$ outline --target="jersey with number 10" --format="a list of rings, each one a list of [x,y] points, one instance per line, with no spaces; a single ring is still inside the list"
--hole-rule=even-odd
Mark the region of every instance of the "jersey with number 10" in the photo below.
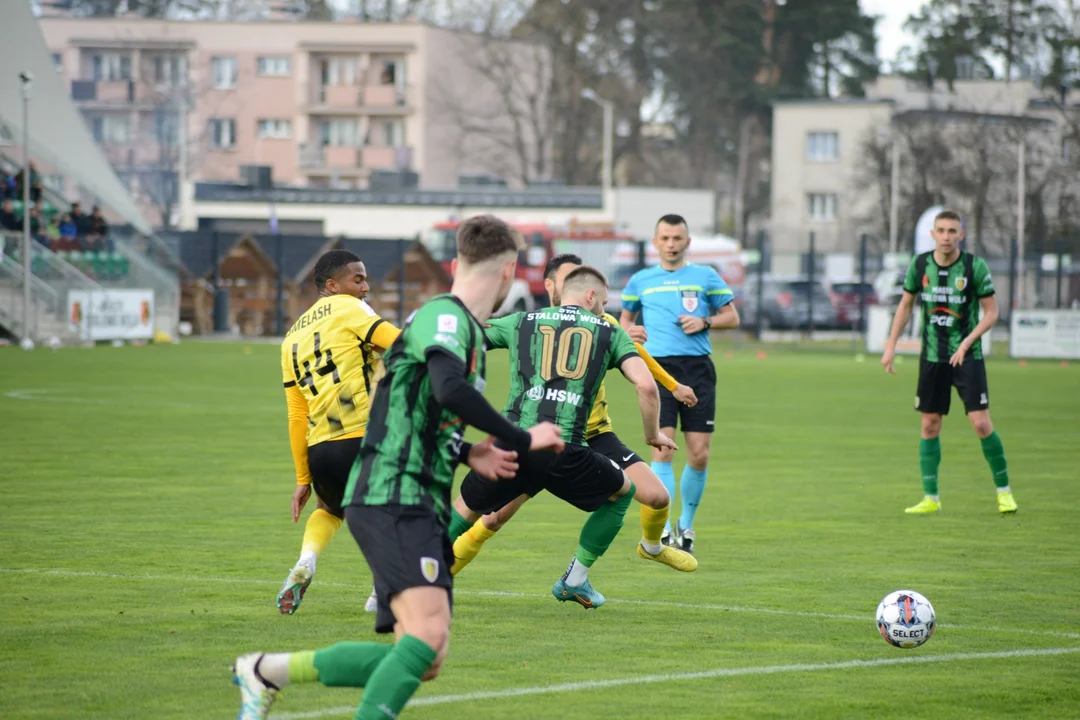
[[[621,327],[596,316],[577,306],[567,305],[526,313],[517,313],[492,321],[485,331],[489,348],[508,348],[511,360],[511,387],[505,413],[510,420],[525,429],[543,421],[553,422],[561,426],[563,441],[584,446],[587,422],[607,370],[619,367],[627,358],[639,356],[633,342]]]
[[[289,329],[281,346],[282,373],[285,387],[297,386],[304,395],[308,405],[307,442],[309,446],[365,430],[368,419],[369,400],[373,384],[373,376],[378,357],[371,344],[374,335],[384,320],[365,302],[349,295],[337,294],[322,298],[308,309]]]

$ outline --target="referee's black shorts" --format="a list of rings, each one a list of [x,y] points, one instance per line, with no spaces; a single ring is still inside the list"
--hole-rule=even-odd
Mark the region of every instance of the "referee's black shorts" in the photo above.
[[[342,508],[343,497],[353,465],[359,454],[363,441],[362,437],[339,440],[330,440],[308,447],[308,462],[315,494],[328,506],[328,511],[337,517],[344,518],[344,512]]]
[[[672,356],[655,358],[660,365],[681,384],[688,386],[694,390],[698,400],[697,404],[691,408],[679,402],[670,391],[662,386],[658,387],[661,399],[660,420],[660,427],[680,429],[684,432],[695,432],[712,433],[714,429],[716,406],[716,371],[710,355],[700,356]]]

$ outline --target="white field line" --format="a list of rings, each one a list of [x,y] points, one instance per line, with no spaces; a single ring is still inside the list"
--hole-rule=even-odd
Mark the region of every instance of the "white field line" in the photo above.
[[[280,586],[279,581],[233,577],[181,576],[113,573],[107,572],[33,568],[0,568],[0,573],[25,574],[64,577],[78,577],[125,580],[142,580],[177,583],[211,583],[218,584]],[[852,621],[872,623],[872,616],[868,614],[846,614],[788,610],[760,607],[750,607],[703,603],[694,603],[641,599],[621,599],[608,597],[611,603],[701,611],[713,611]],[[977,625],[958,625],[947,623],[938,623],[938,628],[1003,633],[1007,632],[1067,639],[1080,639],[1080,633],[1074,632]],[[454,589],[455,596],[484,597],[495,597],[511,599],[547,599],[551,595],[504,591],[474,591]],[[324,582],[320,580],[316,585],[369,592],[370,586],[352,583]]]
[[[518,697],[603,689],[625,686],[681,681],[694,681],[730,677],[873,668],[900,665],[1055,656],[1080,652],[1080,647],[1068,648],[1026,649],[1009,651],[931,655],[915,655],[869,660],[852,660],[827,663],[737,667],[684,673],[661,674],[530,687],[509,688],[502,690],[420,697],[410,701],[408,707],[415,707]],[[352,716],[356,706],[341,706],[327,709],[271,715],[271,720],[313,720],[319,718]]]

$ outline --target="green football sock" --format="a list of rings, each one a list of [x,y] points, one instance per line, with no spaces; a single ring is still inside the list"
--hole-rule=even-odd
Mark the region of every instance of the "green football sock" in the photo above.
[[[997,488],[1006,488],[1009,484],[1009,480],[1006,459],[1002,441],[996,431],[981,440],[982,450],[993,474],[993,480]]]
[[[919,450],[920,466],[923,487],[925,495],[938,496],[938,470],[941,459],[941,452],[940,439],[936,437],[929,439],[924,438],[920,440]]]
[[[589,516],[582,529],[579,538],[578,561],[587,567],[591,566],[595,559],[603,555],[614,540],[623,525],[624,518],[636,490],[635,486],[631,482],[630,491],[615,500],[607,502]]]
[[[451,505],[451,518],[449,530],[450,542],[453,543],[473,525],[467,520]]]
[[[388,644],[369,642],[340,642],[329,647],[310,653],[294,653],[290,659],[289,672],[291,682],[317,680],[327,687],[364,687],[375,670],[394,647]],[[315,672],[315,677],[311,678],[309,672]]]
[[[420,678],[429,670],[437,655],[437,651],[421,640],[411,635],[404,635],[370,677],[354,720],[386,720],[397,717],[421,683]]]

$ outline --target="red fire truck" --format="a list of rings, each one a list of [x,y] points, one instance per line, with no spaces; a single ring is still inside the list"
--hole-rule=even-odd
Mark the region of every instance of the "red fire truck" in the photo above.
[[[516,274],[517,278],[506,301],[496,314],[500,315],[516,311],[526,311],[549,304],[543,282],[543,270],[548,260],[557,254],[574,253],[582,257],[584,263],[595,267],[605,274],[617,288],[616,277],[620,270],[617,258],[635,254],[637,245],[631,235],[617,233],[610,223],[586,223],[571,221],[567,226],[560,226],[536,222],[510,222],[525,238],[526,247],[519,257]],[[439,223],[422,235],[422,241],[429,252],[449,271],[450,262],[456,255],[456,232],[459,221],[451,220]]]

